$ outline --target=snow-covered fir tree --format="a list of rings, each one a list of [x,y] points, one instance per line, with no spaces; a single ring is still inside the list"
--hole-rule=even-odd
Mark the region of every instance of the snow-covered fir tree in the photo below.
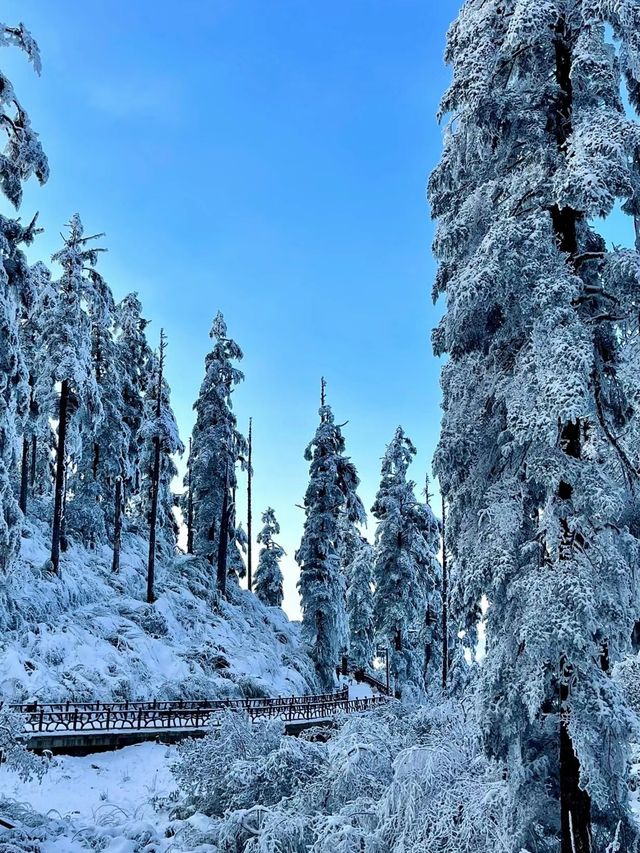
[[[152,523],[154,498],[154,489],[157,485],[155,536],[158,553],[172,553],[175,548],[178,528],[174,513],[176,501],[172,489],[172,483],[178,472],[173,456],[184,452],[170,398],[170,388],[164,374],[165,338],[162,332],[159,352],[151,352],[144,368],[144,382],[145,392],[143,417],[140,428],[141,452],[140,466],[142,478],[137,513],[147,530]],[[158,450],[157,484],[155,476],[156,457],[156,442]]]
[[[22,312],[28,280],[28,268],[20,247],[34,238],[34,223],[26,227],[14,220],[0,215],[0,245],[2,260],[0,267],[0,570],[7,570],[17,550],[20,530],[20,514],[15,492],[15,473],[17,469],[22,417],[26,414],[29,399],[27,371],[20,342],[18,317]],[[48,179],[48,164],[36,134],[31,128],[28,115],[21,105],[9,79],[0,70],[0,123],[5,139],[4,149],[0,155],[0,191],[17,209],[22,199],[22,184],[34,174],[41,184]],[[40,57],[36,43],[22,24],[14,28],[0,22],[0,46],[16,46],[24,51],[38,73],[40,69]]]
[[[446,57],[454,76],[440,109],[447,122],[442,159],[430,181],[430,200],[438,225],[434,248],[439,264],[434,295],[446,294],[447,311],[433,338],[436,353],[449,355],[443,371],[444,421],[435,466],[449,508],[448,539],[457,574],[452,603],[470,644],[475,644],[480,601],[486,596],[487,656],[479,674],[486,751],[506,763],[515,803],[513,848],[581,853],[605,848],[619,819],[623,823],[622,849],[632,849],[626,787],[628,720],[609,670],[627,649],[637,605],[633,583],[638,563],[638,526],[634,508],[638,488],[637,435],[640,366],[636,341],[640,259],[632,249],[607,246],[596,225],[618,205],[637,218],[640,207],[640,129],[626,112],[620,84],[624,80],[632,110],[640,107],[640,2],[579,0],[468,0],[449,33]]]
[[[128,507],[139,497],[142,476],[141,471],[141,457],[144,444],[141,431],[145,413],[144,409],[145,389],[148,378],[145,370],[152,360],[152,352],[145,333],[148,322],[142,315],[142,305],[136,293],[130,293],[115,306],[115,332],[116,346],[115,357],[121,383],[122,403],[122,417],[130,444],[124,456],[124,480],[123,485],[124,499]]]
[[[257,538],[257,542],[262,545],[255,574],[254,589],[256,595],[265,605],[281,607],[283,599],[283,577],[279,562],[285,554],[284,550],[272,537],[280,535],[280,526],[276,518],[274,510],[270,507],[262,515],[263,526]]]
[[[310,463],[310,479],[304,502],[306,516],[301,544],[295,556],[300,568],[299,589],[303,614],[302,625],[303,637],[309,645],[321,681],[328,689],[333,685],[335,672],[347,634],[345,604],[345,583],[340,554],[344,518],[353,523],[365,523],[365,512],[357,493],[359,481],[354,464],[344,455],[345,443],[341,428],[336,423],[330,406],[324,404],[324,388],[323,384],[323,404],[319,410],[320,422],[313,440],[306,449],[305,457]]]
[[[418,636],[423,658],[423,676],[425,689],[438,688],[441,684],[442,658],[442,568],[439,558],[441,547],[441,525],[431,509],[428,477],[425,490],[426,503],[420,503],[416,505],[414,517],[417,529],[424,539],[425,549],[419,552],[417,565],[418,579],[421,585],[422,607],[422,619],[418,629]]]
[[[221,536],[227,540],[226,567],[237,573],[242,571],[242,560],[239,550],[244,536],[236,530],[234,500],[237,483],[236,469],[247,457],[247,442],[238,430],[236,418],[232,408],[232,392],[245,377],[235,364],[242,359],[242,350],[228,335],[227,327],[222,314],[218,313],[214,320],[210,335],[215,344],[205,360],[205,374],[195,406],[196,422],[193,430],[188,478],[184,482],[188,489],[190,483],[193,512],[193,552],[217,566],[219,558]],[[221,531],[224,515],[226,519],[225,530]]]
[[[374,622],[376,639],[387,647],[389,653],[390,669],[397,693],[401,693],[407,683],[412,682],[417,688],[422,684],[424,664],[419,641],[419,633],[423,627],[425,607],[423,569],[430,557],[423,531],[423,508],[418,503],[415,493],[415,483],[407,478],[408,467],[416,453],[414,445],[399,426],[392,441],[387,448],[381,465],[381,483],[371,512],[378,522],[376,530],[374,570]]]
[[[349,661],[353,667],[367,671],[371,669],[374,655],[373,592],[373,575],[374,551],[370,543],[361,537],[359,545],[346,568],[346,581],[347,585],[346,600],[349,634]]]
[[[109,530],[109,540],[113,539],[115,492],[118,479],[124,477],[126,456],[130,443],[128,428],[123,417],[123,373],[118,362],[116,342],[114,338],[115,320],[115,305],[111,290],[101,277],[94,276],[94,298],[88,306],[92,341],[91,352],[93,373],[102,415],[98,423],[88,422],[83,423],[82,448],[80,457],[69,479],[68,530],[74,532],[89,546],[104,543]]]
[[[87,308],[99,300],[101,279],[95,268],[98,255],[91,243],[94,237],[86,237],[79,215],[75,213],[69,224],[64,247],[52,257],[62,268],[62,274],[57,283],[58,295],[46,320],[43,330],[43,341],[46,352],[44,363],[46,373],[40,379],[53,385],[59,383],[59,394],[50,416],[57,422],[56,468],[52,533],[51,563],[54,571],[58,572],[60,548],[63,543],[63,528],[68,463],[76,464],[81,457],[83,445],[97,427],[102,416],[100,401],[93,368],[91,322]]]
[[[47,351],[43,336],[48,314],[53,310],[58,291],[52,281],[50,270],[42,262],[38,262],[30,270],[31,285],[30,296],[25,306],[20,329],[21,345],[28,372],[29,397],[27,412],[22,425],[22,452],[20,486],[20,505],[24,514],[29,513],[29,504],[35,498],[40,505],[37,510],[41,515],[44,509],[41,499],[51,494],[53,479],[52,461],[54,448],[54,438],[50,416],[53,409],[54,388],[50,381],[50,376],[43,361]]]

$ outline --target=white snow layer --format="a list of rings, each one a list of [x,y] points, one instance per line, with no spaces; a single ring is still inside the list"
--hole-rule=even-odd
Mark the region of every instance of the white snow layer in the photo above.
[[[0,694],[5,701],[106,701],[304,694],[315,687],[312,664],[300,645],[298,626],[289,622],[281,609],[264,607],[254,596],[230,580],[227,600],[217,599],[211,565],[190,557],[168,558],[157,562],[156,602],[152,606],[145,603],[147,543],[138,536],[124,536],[120,573],[111,572],[111,550],[107,547],[91,551],[75,545],[62,556],[60,578],[44,569],[48,556],[48,542],[44,530],[31,524],[24,532],[19,562],[0,588],[0,611],[4,611],[3,640],[0,650]]]

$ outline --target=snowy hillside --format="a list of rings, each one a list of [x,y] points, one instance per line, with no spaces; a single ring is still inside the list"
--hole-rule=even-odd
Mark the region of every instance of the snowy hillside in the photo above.
[[[105,547],[90,551],[74,544],[61,559],[61,578],[43,568],[50,554],[44,529],[31,524],[23,537],[19,559],[4,583],[1,616],[4,642],[0,651],[0,694],[7,699],[39,701],[165,699],[265,695],[289,695],[307,693],[315,686],[312,664],[301,648],[297,629],[279,608],[265,608],[256,597],[230,582],[226,601],[215,596],[208,563],[182,556],[159,562],[157,577],[157,601],[152,607],[145,603],[147,543],[135,536],[124,536],[121,570],[117,575],[111,572],[111,548]]]

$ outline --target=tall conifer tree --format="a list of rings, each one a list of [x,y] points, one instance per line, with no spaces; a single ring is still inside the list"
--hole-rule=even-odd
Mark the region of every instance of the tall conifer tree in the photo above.
[[[260,551],[255,577],[254,587],[256,596],[266,605],[280,607],[283,600],[283,577],[280,565],[280,561],[285,553],[283,548],[272,538],[280,534],[280,526],[272,508],[268,508],[262,515],[263,527],[256,540],[263,546]]]
[[[353,667],[367,671],[371,669],[374,655],[373,589],[374,549],[362,536],[360,542],[346,569],[346,580],[347,584],[346,603],[349,632],[349,661]]]
[[[382,462],[381,481],[372,512],[377,521],[374,569],[374,621],[376,638],[388,648],[391,673],[399,695],[409,681],[418,686],[422,684],[424,665],[418,642],[423,623],[425,608],[423,569],[430,556],[424,536],[424,515],[415,495],[415,484],[406,476],[417,449],[399,426],[392,441],[387,448]]]
[[[32,241],[34,233],[34,222],[25,227],[15,220],[0,215],[0,245],[2,260],[0,264],[0,570],[6,571],[17,551],[20,531],[20,515],[14,487],[22,420],[26,413],[29,399],[28,373],[20,343],[18,317],[22,312],[28,281],[28,268],[20,246]],[[5,139],[4,149],[0,155],[0,192],[18,209],[22,199],[22,184],[34,174],[41,184],[48,179],[48,164],[36,134],[31,128],[28,116],[18,100],[10,80],[0,71],[0,127]],[[40,57],[36,43],[21,23],[17,28],[0,23],[0,46],[16,46],[24,51],[36,71],[40,73]]]
[[[29,300],[25,306],[20,331],[22,349],[28,373],[29,396],[27,413],[22,426],[23,435],[20,484],[20,504],[23,514],[27,514],[29,501],[33,498],[40,498],[51,493],[52,483],[51,455],[54,444],[50,415],[53,409],[52,400],[55,392],[50,380],[50,374],[44,361],[47,352],[46,343],[43,338],[49,313],[53,310],[58,293],[52,281],[49,269],[39,261],[30,270],[31,283]]]
[[[172,554],[175,548],[178,529],[174,514],[175,499],[171,487],[178,470],[172,456],[184,453],[170,399],[170,390],[165,374],[166,337],[161,329],[158,354],[152,352],[145,367],[145,395],[143,417],[140,429],[142,479],[138,507],[139,518],[149,531],[148,588],[147,595],[150,604],[154,599],[155,563],[158,553]]]
[[[299,588],[303,613],[302,633],[310,648],[321,681],[327,689],[333,685],[335,671],[346,635],[345,582],[340,560],[342,523],[343,517],[354,523],[365,523],[365,512],[356,491],[359,482],[354,464],[344,455],[345,443],[340,426],[336,424],[331,408],[324,400],[324,387],[323,383],[323,404],[319,410],[320,422],[314,438],[307,448],[304,456],[310,463],[310,480],[304,502],[306,516],[301,544],[295,556],[300,568]]]
[[[128,441],[128,447],[124,456],[124,464],[122,488],[122,499],[126,508],[130,511],[132,506],[139,502],[142,479],[142,458],[145,444],[142,428],[145,418],[145,395],[150,378],[147,373],[149,367],[153,362],[153,355],[145,333],[148,322],[142,315],[142,306],[136,293],[130,293],[115,306],[115,337],[116,341],[115,358],[121,380],[122,406],[122,416]]]
[[[236,530],[234,500],[237,486],[236,467],[247,459],[247,442],[237,428],[237,420],[232,408],[232,394],[235,387],[245,378],[235,364],[242,359],[242,350],[229,336],[222,313],[217,313],[210,334],[215,346],[205,359],[205,375],[195,407],[197,417],[193,432],[188,476],[184,484],[189,488],[193,514],[193,552],[219,567],[224,563],[224,580],[221,573],[218,579],[218,587],[226,583],[226,571],[228,567],[237,573],[242,572],[243,565],[238,548],[239,541],[244,541],[243,535]],[[225,545],[221,550],[221,537]]]
[[[92,305],[100,298],[98,284],[102,281],[95,269],[99,251],[90,244],[94,237],[86,237],[79,215],[75,214],[70,221],[64,247],[52,257],[62,268],[62,275],[57,284],[58,294],[43,331],[43,340],[46,351],[46,379],[60,386],[58,400],[51,415],[57,422],[56,466],[52,533],[51,562],[54,573],[59,571],[59,559],[62,540],[67,464],[67,456],[75,463],[81,458],[83,438],[97,426],[102,415],[98,390],[93,369],[91,323],[87,307]]]
[[[607,246],[596,226],[619,203],[636,217],[640,208],[639,128],[625,112],[620,83],[624,77],[632,109],[640,108],[640,2],[579,0],[468,0],[448,36],[446,56],[454,78],[441,104],[441,116],[448,118],[443,157],[430,182],[430,200],[438,225],[434,247],[439,264],[434,293],[447,295],[447,313],[434,335],[435,352],[449,354],[443,373],[444,423],[435,465],[448,508],[447,539],[457,572],[451,608],[473,644],[481,599],[487,596],[487,656],[480,673],[483,724],[487,752],[506,762],[517,808],[514,848],[551,849],[559,841],[563,853],[586,853],[606,846],[602,836],[627,815],[627,721],[609,670],[627,649],[633,621],[633,578],[638,562],[638,532],[632,509],[638,488],[637,449],[629,443],[637,433],[640,366],[636,345],[640,259],[633,250]]]

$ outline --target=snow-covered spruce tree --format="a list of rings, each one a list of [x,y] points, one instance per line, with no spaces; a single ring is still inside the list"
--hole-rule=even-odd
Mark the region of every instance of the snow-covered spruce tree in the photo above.
[[[423,531],[423,507],[419,505],[415,495],[415,483],[407,479],[408,468],[417,450],[399,426],[392,441],[388,446],[382,461],[380,486],[371,512],[378,522],[376,532],[374,570],[374,623],[376,640],[388,647],[391,674],[399,696],[407,683],[412,682],[417,688],[422,682],[424,667],[418,635],[424,624],[425,604],[423,574],[422,570],[430,557]]]
[[[418,532],[423,536],[425,547],[419,552],[417,564],[418,579],[422,588],[422,616],[418,629],[418,634],[423,656],[423,676],[425,689],[440,687],[442,682],[442,568],[439,558],[441,546],[441,525],[430,507],[429,482],[428,477],[425,490],[426,503],[417,503],[414,516]]]
[[[367,671],[371,669],[374,653],[373,596],[373,574],[374,552],[371,544],[362,537],[359,546],[346,569],[346,581],[347,585],[346,600],[349,634],[349,660],[353,667]]]
[[[52,282],[50,270],[39,261],[30,270],[30,295],[24,306],[20,330],[20,341],[28,375],[29,395],[28,406],[22,427],[23,436],[20,481],[20,509],[27,515],[29,499],[51,496],[53,482],[51,462],[54,443],[50,419],[55,391],[50,381],[50,375],[43,360],[47,354],[43,338],[47,315],[52,311],[58,292]]]
[[[96,545],[105,542],[108,531],[109,541],[113,542],[116,509],[114,497],[118,481],[124,476],[126,458],[130,443],[128,428],[123,417],[123,374],[118,363],[116,342],[114,338],[115,322],[115,305],[111,290],[103,279],[96,276],[94,282],[94,298],[88,306],[92,341],[92,367],[102,414],[98,423],[84,422],[82,426],[82,449],[80,457],[68,481],[70,497],[67,510],[68,518],[68,530],[81,537],[86,545]]]
[[[79,214],[74,214],[68,226],[69,232],[63,248],[53,255],[53,261],[59,263],[63,272],[57,283],[58,294],[43,328],[43,345],[45,349],[44,369],[40,381],[60,384],[60,391],[50,416],[57,422],[55,487],[52,531],[51,564],[54,572],[58,572],[62,535],[68,460],[75,465],[81,457],[83,443],[97,426],[102,415],[99,396],[93,369],[91,323],[87,307],[93,305],[100,297],[101,279],[95,268],[99,251],[89,243],[95,237],[85,237]]]
[[[184,453],[170,399],[170,389],[164,375],[166,339],[161,329],[159,352],[151,354],[145,369],[145,396],[143,418],[140,430],[142,445],[141,467],[142,473],[139,512],[149,531],[149,550],[147,584],[147,599],[150,604],[155,600],[155,562],[158,551],[173,552],[176,544],[177,526],[173,511],[175,503],[171,485],[178,472],[172,455]]]
[[[129,440],[129,445],[124,457],[125,467],[122,488],[123,492],[122,499],[129,510],[139,497],[142,477],[141,469],[142,441],[141,430],[144,418],[144,405],[147,377],[145,369],[152,361],[152,352],[145,333],[148,323],[142,316],[142,305],[136,293],[130,293],[115,306],[115,329],[116,347],[115,356],[122,386],[122,417]]]
[[[575,851],[605,848],[601,836],[626,817],[627,718],[609,670],[627,648],[633,622],[633,576],[638,560],[637,524],[632,511],[638,489],[637,449],[628,443],[637,432],[640,367],[636,342],[640,262],[637,252],[607,245],[596,229],[597,220],[610,214],[617,202],[638,220],[640,209],[640,129],[625,113],[620,84],[623,76],[633,109],[640,108],[640,3],[636,0],[469,0],[449,32],[446,55],[454,79],[442,102],[441,116],[449,118],[442,159],[430,181],[430,201],[439,225],[433,248],[440,264],[433,295],[446,294],[447,311],[434,336],[435,352],[449,354],[443,373],[444,421],[435,467],[449,508],[448,541],[457,573],[452,603],[473,644],[480,600],[487,596],[487,657],[481,671],[482,720],[487,751],[506,763],[518,810],[514,849]]]
[[[263,527],[257,538],[257,542],[263,546],[260,551],[253,587],[256,595],[265,605],[279,607],[283,604],[283,577],[279,562],[285,554],[284,550],[272,537],[280,535],[280,526],[276,518],[274,510],[269,507],[262,515]]]
[[[0,570],[6,571],[17,551],[20,532],[20,514],[15,492],[15,472],[17,468],[22,418],[28,405],[28,372],[23,360],[17,320],[24,302],[27,268],[20,246],[31,241],[35,233],[33,222],[26,228],[14,220],[0,215],[0,247],[2,259],[0,266]],[[0,192],[18,209],[22,198],[22,184],[34,174],[42,185],[48,178],[48,164],[36,134],[31,128],[28,116],[19,102],[9,79],[0,70],[0,123],[5,139],[4,148],[0,154]],[[38,74],[40,70],[40,59],[37,45],[21,23],[17,28],[0,23],[0,46],[16,46],[24,51]]]
[[[321,682],[329,689],[334,683],[335,671],[346,636],[345,583],[340,560],[342,521],[344,517],[354,523],[365,523],[364,509],[356,491],[359,481],[354,464],[344,455],[345,443],[340,426],[336,424],[331,408],[323,402],[319,410],[320,422],[313,440],[306,449],[305,457],[310,463],[310,479],[304,502],[306,516],[301,544],[295,556],[300,568],[299,588],[302,610],[302,635],[308,644]]]
[[[238,549],[235,515],[233,508],[235,491],[237,487],[236,469],[247,457],[246,441],[237,428],[236,417],[232,409],[232,394],[236,385],[244,379],[243,374],[234,364],[243,358],[238,344],[228,337],[227,327],[222,315],[219,311],[214,320],[210,335],[215,344],[205,360],[205,376],[194,408],[197,414],[192,436],[191,455],[189,463],[189,475],[184,482],[188,489],[190,480],[193,515],[193,549],[195,554],[204,558],[214,565],[224,565],[223,575],[218,578],[218,587],[222,590],[226,582],[226,567],[239,569],[242,561]],[[222,546],[225,554],[219,553]]]

